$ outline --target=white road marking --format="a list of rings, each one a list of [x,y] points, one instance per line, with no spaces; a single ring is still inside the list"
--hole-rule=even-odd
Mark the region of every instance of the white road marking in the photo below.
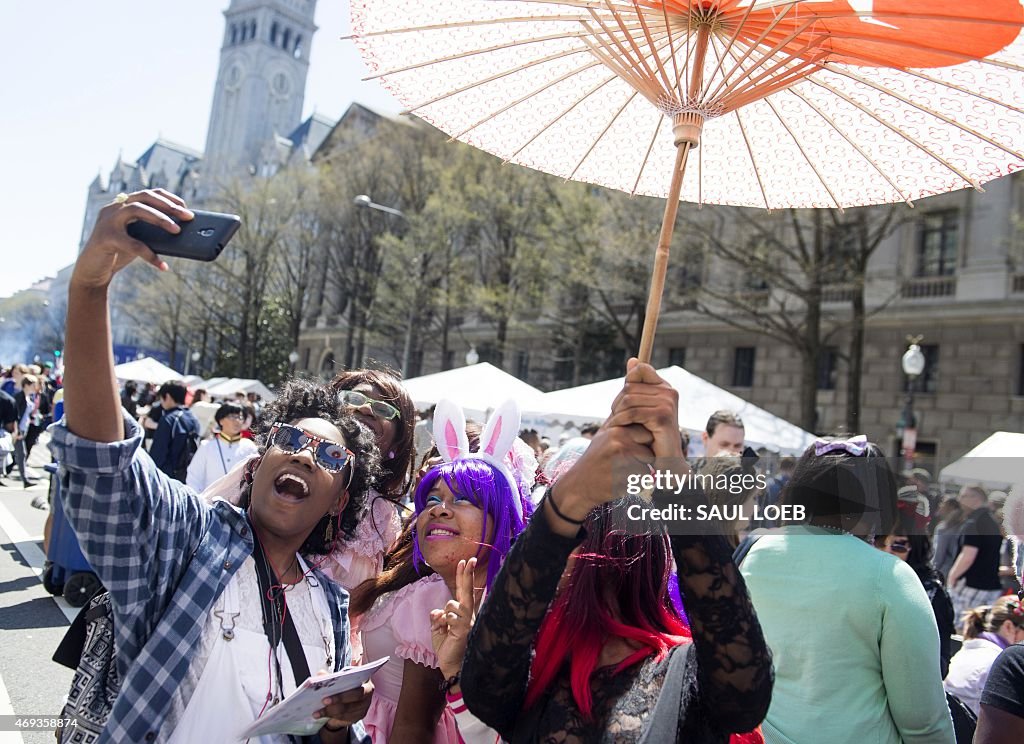
[[[0,675],[0,715],[11,715],[16,714],[14,710],[2,677]],[[24,744],[24,740],[21,734],[15,731],[0,731],[0,744]]]
[[[37,577],[41,577],[45,564],[46,557],[36,544],[39,538],[34,539],[29,536],[21,524],[1,502],[0,505],[0,528],[5,532]],[[54,601],[64,614],[70,624],[79,613],[79,609],[72,607],[61,597],[53,597]]]

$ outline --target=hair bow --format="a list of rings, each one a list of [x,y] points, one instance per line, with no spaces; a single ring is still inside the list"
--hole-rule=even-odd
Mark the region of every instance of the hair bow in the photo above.
[[[842,451],[854,456],[861,456],[866,452],[868,445],[868,440],[866,435],[858,435],[845,440],[833,439],[829,440],[817,438],[814,443],[815,455],[820,456],[832,452]]]

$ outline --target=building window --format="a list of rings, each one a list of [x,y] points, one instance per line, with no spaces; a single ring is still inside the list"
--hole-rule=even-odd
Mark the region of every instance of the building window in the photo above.
[[[925,359],[925,365],[922,374],[914,381],[914,390],[923,393],[936,393],[938,388],[939,362],[939,346],[934,344],[922,344],[920,348]]]
[[[256,39],[257,25],[255,20],[250,23],[249,39]]]
[[[290,45],[291,33],[290,29],[285,29],[283,33],[282,42],[282,49],[288,50]]]
[[[924,214],[919,224],[918,249],[916,271],[916,277],[931,277],[950,276],[955,275],[958,243],[959,213],[956,209]]]
[[[277,22],[273,22],[271,26],[270,35],[270,41],[273,46],[277,44],[279,28]]]
[[[838,354],[837,350],[832,346],[822,350],[819,358],[818,371],[818,381],[817,386],[819,390],[834,390],[836,385]]]
[[[735,350],[733,374],[732,386],[736,387],[749,388],[753,386],[756,347],[737,347]]]
[[[232,24],[230,35],[230,44],[233,45],[238,42],[238,27]]]
[[[685,367],[686,359],[686,347],[671,347],[669,350],[668,364],[671,366]]]
[[[516,377],[522,380],[526,380],[529,375],[529,352],[526,350],[518,350],[516,357]]]
[[[311,347],[307,347],[304,352],[302,365],[302,369],[308,370],[310,365]]]
[[[293,55],[296,59],[300,59],[302,56],[302,48],[301,44],[302,40],[302,36],[297,34],[294,45]]]
[[[1016,395],[1019,396],[1024,396],[1024,343],[1020,347],[1018,377]]]
[[[455,351],[450,349],[444,353],[443,366],[443,370],[449,370],[455,367]]]

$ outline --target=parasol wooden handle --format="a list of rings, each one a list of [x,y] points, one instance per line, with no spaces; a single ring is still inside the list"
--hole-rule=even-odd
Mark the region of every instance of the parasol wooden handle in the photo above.
[[[661,304],[667,272],[670,247],[688,155],[692,142],[685,140],[678,143],[674,168],[669,192],[666,201],[662,224],[653,267],[648,300],[638,355],[639,361],[643,363],[650,363],[652,357],[654,338],[660,314]]]

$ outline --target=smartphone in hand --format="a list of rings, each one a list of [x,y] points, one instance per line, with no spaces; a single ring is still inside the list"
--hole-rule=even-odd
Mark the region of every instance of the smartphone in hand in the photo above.
[[[176,221],[182,229],[178,234],[169,233],[160,226],[138,221],[130,223],[127,227],[127,231],[130,236],[144,243],[159,255],[177,257],[202,261],[214,261],[241,225],[240,216],[200,210],[193,210],[194,218],[190,221]]]

